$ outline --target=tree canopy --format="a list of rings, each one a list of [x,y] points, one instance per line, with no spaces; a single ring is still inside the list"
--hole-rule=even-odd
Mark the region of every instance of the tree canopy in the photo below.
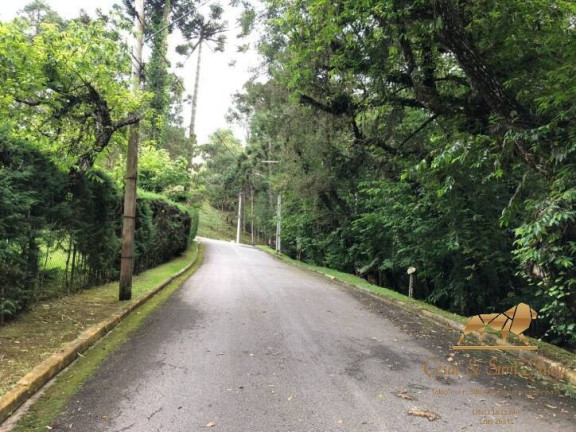
[[[238,173],[246,191],[253,189],[255,173],[267,178],[256,189],[266,203],[275,193],[284,195],[282,243],[288,253],[313,262],[359,274],[376,283],[403,291],[407,285],[406,267],[417,267],[417,296],[463,315],[501,309],[523,300],[541,311],[539,334],[558,343],[574,344],[576,324],[576,280],[575,171],[576,127],[575,119],[576,5],[567,1],[549,2],[541,0],[464,2],[456,0],[293,1],[267,0],[258,18],[264,27],[260,47],[269,81],[251,81],[237,97],[230,118],[250,125],[250,140],[244,155],[237,160],[246,170]],[[261,221],[270,234],[275,224],[270,209]],[[264,160],[277,160],[278,166],[263,168]]]

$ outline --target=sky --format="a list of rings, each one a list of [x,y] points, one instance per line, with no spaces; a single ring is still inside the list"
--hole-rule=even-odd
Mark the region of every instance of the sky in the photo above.
[[[225,117],[231,104],[231,98],[234,93],[241,91],[244,83],[250,79],[250,69],[259,65],[259,59],[252,45],[250,50],[245,54],[237,53],[236,47],[247,42],[236,38],[239,30],[236,20],[239,15],[239,10],[228,6],[228,0],[220,0],[220,4],[225,8],[225,19],[228,23],[226,48],[224,53],[213,52],[210,48],[204,48],[202,52],[202,60],[200,76],[200,85],[195,126],[197,138],[200,144],[206,143],[209,135],[219,128],[231,128],[237,137],[243,141],[246,134],[240,126],[227,124]],[[45,0],[55,11],[65,18],[77,17],[81,9],[85,10],[93,17],[97,8],[107,11],[116,3],[121,3],[121,0]],[[30,1],[26,0],[2,1],[0,3],[0,20],[5,21],[13,19],[17,14]],[[194,54],[186,63],[183,69],[176,70],[177,74],[184,78],[184,85],[188,94],[192,92],[194,84],[197,58]],[[173,65],[184,60],[175,54],[172,49],[168,57]],[[190,120],[190,108],[188,103],[184,115],[184,126],[188,129]],[[182,42],[178,40],[178,35],[171,35],[170,44],[171,48]],[[207,11],[208,4],[199,10]],[[231,62],[235,62],[234,66],[230,66]]]

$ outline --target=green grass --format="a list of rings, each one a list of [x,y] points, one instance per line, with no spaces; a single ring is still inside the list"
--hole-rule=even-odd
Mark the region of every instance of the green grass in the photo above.
[[[233,241],[236,239],[236,225],[237,219],[236,215],[228,212],[222,212],[214,208],[209,203],[204,202],[199,212],[200,219],[199,223],[198,236],[203,237],[220,240]],[[243,233],[241,235],[241,242],[245,244],[250,244],[250,236]]]
[[[468,318],[444,310],[420,300],[412,299],[398,292],[385,288],[374,285],[361,278],[351,274],[345,273],[325,267],[317,266],[293,259],[285,255],[276,255],[281,259],[297,267],[310,270],[324,274],[335,278],[335,279],[358,288],[370,291],[382,296],[400,301],[407,305],[410,308],[424,309],[436,314],[460,323],[465,323]],[[576,369],[576,354],[546,342],[538,340],[532,338],[528,338],[532,344],[538,345],[540,354],[555,361],[559,362],[572,369]],[[257,246],[261,249],[273,254],[276,254],[272,248],[265,246]]]
[[[64,270],[66,267],[67,254],[65,250],[61,249],[54,249],[46,251],[44,247],[42,250],[40,262],[43,270],[52,270],[57,269]],[[47,254],[47,259],[45,258]]]
[[[85,381],[92,376],[106,358],[112,353],[136,330],[141,326],[147,316],[154,310],[161,306],[181,284],[189,278],[200,266],[203,258],[203,251],[201,247],[195,251],[198,255],[193,267],[177,279],[130,315],[105,337],[90,349],[70,367],[58,376],[54,384],[47,389],[30,409],[18,422],[13,432],[46,431],[48,426],[60,429],[57,425],[52,424],[65,404],[82,386]],[[162,269],[167,271],[164,276],[174,274],[174,272],[168,274],[168,268],[178,271],[177,266],[172,265]]]
[[[100,322],[124,307],[127,303],[118,301],[118,282],[113,282],[100,286],[84,290],[72,295],[37,303],[31,309],[0,329],[0,396],[12,388],[17,381],[44,359],[78,336],[86,329]],[[182,269],[197,257],[198,243],[194,242],[184,254],[164,264],[135,276],[132,289],[133,299],[137,299]]]

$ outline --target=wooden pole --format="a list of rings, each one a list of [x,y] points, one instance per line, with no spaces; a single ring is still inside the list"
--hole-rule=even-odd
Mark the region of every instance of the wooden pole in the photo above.
[[[281,197],[281,193],[278,193],[277,202],[277,217],[276,238],[276,253],[280,254],[281,250],[281,204],[282,206]]]
[[[238,205],[238,219],[237,226],[236,243],[239,244],[240,242],[241,225],[242,211],[242,192],[241,190],[239,194]]]
[[[253,246],[255,242],[254,241],[254,190],[252,187],[251,192],[251,243]]]
[[[132,292],[133,259],[134,241],[134,236],[136,217],[136,202],[138,165],[139,123],[130,126],[127,152],[126,171],[123,224],[121,254],[121,262],[119,292],[119,301],[131,300]],[[136,0],[135,5],[137,14],[134,21],[134,27],[136,36],[136,40],[134,56],[132,60],[132,89],[135,93],[140,87],[140,81],[143,53],[144,21],[144,0]]]

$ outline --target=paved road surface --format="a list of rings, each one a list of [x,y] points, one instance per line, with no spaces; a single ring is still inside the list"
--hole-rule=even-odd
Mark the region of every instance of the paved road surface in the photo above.
[[[540,385],[527,380],[505,376],[492,377],[468,375],[435,378],[424,373],[423,362],[435,356],[428,371],[434,371],[434,365],[450,366],[459,362],[464,370],[469,360],[488,361],[485,356],[461,353],[449,362],[449,348],[457,339],[457,333],[324,279],[287,265],[256,249],[224,242],[205,240],[205,260],[203,266],[158,310],[150,316],[140,330],[106,361],[95,375],[69,403],[56,423],[60,430],[90,431],[179,432],[206,431],[257,432],[286,431],[302,432],[357,431],[563,431],[576,430],[575,403],[565,398],[539,395]],[[440,417],[434,420],[408,414],[414,408]],[[506,410],[513,415],[493,415],[493,409]],[[525,394],[530,390],[536,392],[532,399]],[[493,421],[493,425],[483,425],[482,420]],[[212,422],[217,423],[212,429],[205,426]],[[511,425],[496,424],[510,420]]]

